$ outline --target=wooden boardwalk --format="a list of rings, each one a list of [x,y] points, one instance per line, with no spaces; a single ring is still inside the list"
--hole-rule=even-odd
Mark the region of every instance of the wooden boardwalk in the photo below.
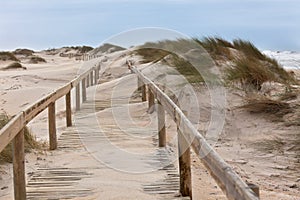
[[[118,102],[113,106],[110,99],[104,99],[110,95],[98,95],[94,98],[92,97],[96,86],[92,86],[87,91],[87,101],[82,104],[80,111],[77,112],[74,118],[74,126],[67,128],[62,134],[58,140],[58,149],[52,152],[51,156],[48,156],[49,161],[46,165],[39,168],[32,176],[27,185],[27,199],[120,199],[190,199],[188,198],[178,197],[179,191],[179,177],[174,152],[170,152],[170,148],[158,148],[157,131],[157,123],[150,123],[151,119],[156,118],[152,121],[157,121],[155,113],[151,114],[147,114],[147,103],[141,103],[141,97],[131,99],[130,104],[122,104],[122,100],[127,91],[123,94],[119,94],[114,100]],[[113,111],[120,109],[120,113],[124,107],[135,110],[137,113],[133,117],[134,122],[138,124],[149,124],[146,128],[140,129],[135,128],[132,124],[128,123],[126,130],[122,129],[123,126],[117,123],[113,116]],[[123,154],[117,150],[121,149],[132,154],[139,152],[150,152],[139,156],[133,156],[131,160],[127,158],[122,158]],[[127,77],[127,84],[136,84],[136,80],[131,77]],[[100,87],[97,90],[97,94],[102,94],[105,90]],[[97,111],[97,119],[105,119],[99,122],[96,120],[95,111]],[[114,88],[109,88],[113,91]],[[139,116],[142,113],[143,117]]]

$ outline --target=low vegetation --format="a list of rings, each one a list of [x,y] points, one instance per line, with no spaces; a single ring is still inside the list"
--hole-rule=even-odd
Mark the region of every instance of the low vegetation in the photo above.
[[[13,51],[13,54],[18,55],[22,55],[29,56],[33,55],[34,51],[29,49],[15,49],[17,50]]]
[[[37,56],[30,56],[30,58],[29,63],[34,64],[42,63],[46,63],[46,60],[44,58]]]
[[[117,45],[106,43],[100,46],[101,47],[95,48],[92,52],[92,54],[105,53],[111,53],[124,50],[126,49],[122,47]]]
[[[14,54],[10,52],[9,52],[4,51],[0,52],[0,60],[3,61],[15,61],[19,62],[19,59],[16,58]]]
[[[31,152],[32,149],[42,149],[45,145],[44,143],[40,142],[38,142],[35,138],[29,131],[27,127],[26,127],[24,132],[25,146],[25,151],[26,153]],[[12,144],[10,143],[0,154],[0,162],[12,162]],[[9,121],[10,119],[8,115],[4,113],[0,113],[0,129],[4,127]]]
[[[65,52],[67,52],[71,50],[75,50],[79,52],[77,53],[83,53],[81,54],[86,53],[94,49],[93,47],[87,46],[73,46],[69,47],[62,47],[67,49],[69,50]]]
[[[7,66],[1,69],[3,70],[7,70],[20,69],[26,69],[26,67],[23,67],[21,63],[17,62],[14,62],[12,63]]]
[[[216,37],[207,37],[202,39],[194,38],[192,41],[190,40],[181,39],[173,41],[167,40],[154,43],[146,43],[134,52],[142,56],[144,63],[155,63],[163,60],[167,56],[172,59],[172,64],[180,73],[184,74],[186,71],[190,76],[192,75],[196,76],[197,72],[189,69],[194,67],[189,63],[170,52],[165,51],[162,49],[167,49],[173,52],[178,52],[178,49],[183,52],[188,52],[195,43],[203,47],[209,54],[224,73],[224,79],[227,83],[241,86],[244,88],[253,88],[256,90],[260,90],[263,83],[272,81],[281,83],[287,85],[287,87],[291,84],[297,84],[297,82],[293,76],[282,68],[277,61],[261,53],[251,42],[237,39],[232,42],[227,41],[224,39]],[[199,58],[203,57],[203,52],[199,52]],[[194,80],[197,81],[203,81],[202,77]],[[155,48],[146,48],[150,46]]]
[[[278,116],[276,117],[281,117],[286,114],[292,112],[292,110],[288,103],[278,100],[273,100],[263,96],[257,96],[255,95],[251,97],[246,99],[247,103],[245,105],[241,106],[249,111],[249,112],[259,114],[265,113],[266,114],[272,114]]]

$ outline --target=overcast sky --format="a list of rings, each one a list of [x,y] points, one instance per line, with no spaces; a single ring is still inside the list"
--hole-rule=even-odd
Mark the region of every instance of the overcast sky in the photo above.
[[[111,36],[127,30],[144,27],[159,27],[175,30],[192,37],[219,36],[229,40],[239,38],[250,40],[262,50],[287,50],[300,51],[300,0],[0,0],[0,50],[12,50],[16,48],[24,47],[37,50],[70,45],[88,45],[97,46]]]

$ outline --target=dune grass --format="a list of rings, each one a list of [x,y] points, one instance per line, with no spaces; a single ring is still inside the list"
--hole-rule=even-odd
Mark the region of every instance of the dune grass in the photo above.
[[[46,60],[44,58],[37,56],[33,55],[35,56],[31,56],[29,62],[30,63],[35,64],[42,63],[46,63]]]
[[[227,68],[225,72],[226,72],[225,75],[228,82],[232,84],[237,83],[238,83],[244,86],[249,87],[249,86],[257,90],[260,90],[263,83],[269,81],[279,81],[281,80],[276,77],[276,73],[273,73],[270,68],[269,68],[259,61],[254,59],[253,59],[243,58],[245,59],[236,60],[232,67]]]
[[[32,149],[41,149],[45,147],[45,143],[41,142],[38,142],[35,137],[31,134],[27,127],[25,127],[24,135],[25,143],[25,152],[27,153],[32,151]],[[0,154],[0,162],[7,162],[11,163],[12,161],[12,144],[10,143]],[[6,113],[0,113],[0,129],[2,128],[9,122],[10,118]]]
[[[234,46],[229,42],[219,37],[213,38],[215,37],[205,37],[201,40],[200,40],[196,38],[193,39],[206,50],[214,60],[221,59],[231,60],[233,59],[233,55],[231,53],[230,48],[234,48]]]
[[[23,67],[21,63],[17,62],[14,62],[12,63],[7,66],[1,69],[3,69],[3,70],[18,69],[26,69],[26,67]]]
[[[29,49],[15,49],[17,50],[13,51],[13,54],[17,55],[21,55],[30,56],[34,53],[34,51]]]
[[[13,53],[4,51],[1,51],[0,54],[0,60],[5,61],[15,61],[19,62],[19,58],[18,60]]]
[[[172,53],[180,51],[188,53],[192,48],[196,49],[200,47],[194,47],[195,44],[202,46],[206,50],[216,63],[231,63],[231,65],[226,64],[223,77],[226,82],[230,84],[240,84],[244,89],[249,88],[253,88],[257,90],[261,90],[261,86],[264,82],[273,81],[278,82],[288,86],[291,84],[298,84],[294,77],[286,71],[283,68],[277,61],[261,53],[251,42],[239,39],[233,40],[233,42],[226,41],[225,39],[218,37],[206,37],[202,39],[194,38],[192,40],[184,39],[172,40],[166,40],[153,43],[148,42],[138,48],[135,53],[143,57],[143,63],[155,63],[163,60],[167,57],[171,62],[166,63],[174,67],[181,73],[192,79],[192,82],[202,82],[203,78],[199,74],[197,70],[193,70],[194,67],[188,62]],[[205,60],[200,57],[203,56],[203,52],[198,53],[198,61]],[[170,52],[163,50],[167,48]],[[205,70],[205,66],[201,68]]]
[[[202,82],[204,81],[202,77],[197,70],[191,63],[173,53],[161,49],[149,48],[140,48],[135,51],[135,52],[143,57],[142,63],[156,63],[160,61],[163,63],[175,68],[178,72],[186,78],[188,82],[193,83],[197,83]]]
[[[276,122],[283,121],[283,116],[284,116],[289,113],[292,113],[293,111],[289,104],[283,101],[279,100],[275,100],[268,98],[264,96],[254,94],[249,97],[245,98],[246,102],[243,106],[240,107],[245,109],[249,112],[253,114],[267,114],[268,118],[272,121]]]

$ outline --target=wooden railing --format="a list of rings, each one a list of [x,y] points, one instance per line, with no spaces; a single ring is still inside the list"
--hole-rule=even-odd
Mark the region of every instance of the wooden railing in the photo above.
[[[54,150],[57,148],[56,125],[55,102],[62,97],[65,96],[66,108],[66,123],[67,127],[72,126],[71,93],[71,89],[76,88],[76,110],[80,110],[80,102],[86,101],[86,87],[96,84],[97,80],[99,79],[99,75],[100,65],[95,66],[97,67],[93,67],[83,73],[76,78],[60,88],[44,97],[40,99],[36,102],[18,114],[9,121],[0,131],[0,153],[12,140],[13,156],[13,172],[14,192],[14,196],[16,200],[25,200],[26,198],[25,160],[24,153],[24,129],[28,122],[35,118],[38,114],[48,108],[49,139],[50,150]],[[80,82],[82,87],[80,88]]]
[[[191,165],[190,156],[190,146],[201,160],[209,171],[211,175],[226,195],[228,199],[241,200],[255,200],[259,199],[259,191],[257,186],[253,184],[246,184],[223,159],[218,154],[208,143],[204,137],[202,136],[188,119],[185,114],[159,87],[135,67],[128,62],[128,68],[138,76],[138,85],[139,89],[142,93],[142,100],[146,102],[147,90],[148,92],[148,102],[150,110],[154,108],[155,98],[157,101],[158,129],[159,145],[161,147],[166,147],[166,141],[165,116],[165,111],[168,113],[177,125],[178,135],[179,174],[180,176],[180,192],[182,196],[188,196],[192,199]]]

